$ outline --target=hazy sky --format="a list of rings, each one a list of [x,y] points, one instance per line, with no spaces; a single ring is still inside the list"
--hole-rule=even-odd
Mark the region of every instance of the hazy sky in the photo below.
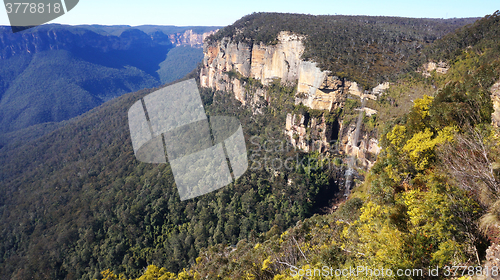
[[[52,23],[74,24],[135,25],[153,24],[158,25],[176,25],[180,26],[193,25],[202,25],[223,26],[228,25],[245,15],[255,12],[287,12],[311,14],[330,14],[416,17],[448,18],[459,17],[481,17],[487,14],[491,14],[500,8],[500,2],[496,0],[480,0],[472,1],[450,0],[422,0],[418,1],[368,0],[353,1],[348,0],[338,1],[310,0],[290,1],[273,0],[231,1],[223,0],[175,0],[143,0],[139,1],[121,0],[80,0],[79,4],[67,14],[55,19]],[[5,7],[0,13],[0,25],[9,25]]]

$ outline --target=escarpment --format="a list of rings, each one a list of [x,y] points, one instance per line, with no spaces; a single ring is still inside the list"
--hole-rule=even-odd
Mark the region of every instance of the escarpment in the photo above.
[[[301,58],[305,50],[303,42],[304,37],[293,33],[281,31],[273,45],[266,45],[262,43],[237,42],[227,37],[219,41],[204,45],[204,59],[200,74],[200,83],[202,87],[212,88],[217,91],[232,93],[237,100],[241,102],[243,106],[250,106],[254,113],[260,113],[258,105],[261,100],[270,101],[268,87],[278,79],[282,85],[296,86],[295,101],[296,106],[302,104],[307,110],[327,112],[332,114],[342,109],[346,96],[350,95],[356,98],[377,100],[377,95],[388,87],[388,83],[381,84],[372,91],[367,91],[355,82],[333,76],[327,71],[321,70],[315,62],[306,61]],[[379,152],[377,140],[365,134],[360,135],[361,144],[351,142],[355,129],[355,124],[344,125],[341,118],[327,120],[323,114],[311,114],[303,111],[288,113],[284,126],[285,134],[289,137],[292,144],[306,152],[314,151],[340,153],[350,155],[354,154],[360,158],[365,159],[362,164],[367,167],[371,166],[375,160],[368,153],[375,155]],[[366,107],[372,114],[377,112]]]
[[[284,32],[278,36],[278,44],[269,46],[262,43],[257,44],[253,44],[241,42],[234,42],[229,38],[225,38],[213,45],[208,45],[204,46],[205,57],[203,61],[203,66],[200,76],[200,82],[202,87],[209,87],[219,91],[224,91],[233,92],[237,100],[244,104],[251,103],[256,100],[256,96],[262,96],[266,99],[266,94],[265,90],[250,91],[244,88],[250,84],[249,79],[257,80],[263,87],[267,86],[275,79],[281,79],[281,83],[290,84],[295,83],[298,79],[300,75],[299,71],[303,62],[300,57],[304,51],[304,47],[299,36]]]

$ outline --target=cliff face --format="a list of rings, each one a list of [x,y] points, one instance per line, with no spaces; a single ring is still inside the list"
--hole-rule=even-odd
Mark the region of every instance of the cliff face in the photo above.
[[[338,126],[327,123],[324,118],[309,118],[309,116],[298,114],[288,114],[286,120],[285,129],[285,133],[289,138],[292,145],[306,152],[318,151],[323,152],[331,151],[331,149],[335,147],[335,143],[338,133]]]
[[[361,166],[367,168],[371,168],[375,162],[377,156],[381,150],[377,139],[369,134],[361,130],[357,143],[355,143],[356,127],[355,123],[345,126],[341,120],[329,124],[324,117],[319,118],[315,118],[300,114],[288,114],[286,120],[285,129],[285,133],[289,138],[292,145],[306,152],[317,151],[321,153],[329,152],[337,154],[342,154],[356,157]],[[366,115],[370,115],[370,113],[376,113],[374,109],[365,108]]]
[[[378,144],[378,139],[375,138],[366,133],[360,133],[357,143],[355,143],[356,125],[352,124],[341,130],[340,138],[338,143],[339,153],[344,154],[351,156],[355,156],[362,167],[371,168],[375,162],[377,156],[380,152],[381,148]]]
[[[230,72],[258,80],[265,86],[269,85],[274,79],[281,79],[281,83],[288,84],[297,83],[297,90],[296,103],[302,103],[311,109],[330,110],[337,108],[341,102],[342,94],[348,93],[365,98],[377,99],[376,97],[366,92],[355,82],[344,81],[330,75],[327,71],[323,71],[313,62],[303,61],[301,57],[304,51],[303,37],[287,32],[281,32],[278,37],[278,41],[275,45],[253,44],[238,42],[233,42],[230,38],[225,38],[214,45],[203,46],[205,56],[200,76],[201,86],[213,88],[217,90],[233,92],[238,100],[244,104],[252,100],[252,96],[247,96],[244,89],[245,84],[239,79],[230,76]]]
[[[267,46],[263,44],[253,44],[232,42],[230,38],[225,38],[214,45],[204,46],[205,57],[203,61],[203,67],[200,76],[201,86],[213,88],[217,90],[233,92],[238,100],[244,104],[251,101],[256,96],[247,96],[243,84],[240,79],[235,78],[231,78],[228,72],[232,72],[247,77],[259,80],[265,87],[274,79],[280,78],[283,83],[290,84],[296,82],[299,77],[299,69],[302,62],[300,58],[304,50],[304,47],[299,36],[283,32],[279,36],[277,45]],[[265,95],[264,91],[258,91],[257,95]]]
[[[304,38],[298,35],[287,32],[281,32],[278,36],[277,43],[273,45],[255,44],[243,42],[234,42],[229,38],[225,38],[213,44],[204,46],[204,55],[203,66],[200,73],[200,82],[202,87],[208,87],[220,91],[232,92],[237,100],[247,106],[252,106],[256,113],[255,104],[262,98],[269,100],[265,87],[276,79],[280,79],[282,84],[297,85],[297,92],[295,98],[295,104],[301,103],[311,109],[332,111],[342,106],[347,93],[362,98],[376,99],[377,96],[363,89],[355,82],[348,81],[331,76],[329,72],[320,70],[314,62],[304,61],[301,58],[305,48],[302,42]],[[345,137],[349,137],[349,129],[341,127],[341,122],[327,123],[324,118],[315,118],[301,114],[288,114],[285,126],[285,132],[295,146],[305,151],[319,151],[324,152],[332,149],[334,144],[336,145],[340,131],[346,130]],[[376,151],[376,139],[366,139],[366,150]],[[258,88],[249,88],[250,84],[249,79],[258,80],[263,86]],[[342,152],[350,154],[355,152],[351,149],[347,149],[343,147],[339,147]],[[388,87],[388,84],[382,84],[376,92],[379,93]]]

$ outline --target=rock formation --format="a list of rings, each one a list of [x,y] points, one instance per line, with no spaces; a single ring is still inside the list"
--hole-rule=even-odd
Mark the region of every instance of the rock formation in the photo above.
[[[302,42],[305,37],[287,32],[281,32],[277,37],[277,43],[269,46],[262,43],[237,42],[228,37],[214,43],[204,45],[204,55],[203,66],[200,73],[200,83],[202,87],[208,87],[218,91],[231,92],[244,106],[251,106],[256,112],[254,105],[261,99],[269,100],[266,89],[275,79],[280,79],[281,83],[287,85],[297,85],[297,92],[295,98],[296,106],[301,103],[312,110],[323,110],[332,111],[342,106],[346,95],[350,94],[361,98],[376,100],[377,96],[370,91],[366,91],[355,82],[349,81],[333,76],[327,71],[322,71],[315,62],[301,60],[305,48]],[[327,123],[324,117],[316,118],[306,115],[289,113],[286,118],[285,131],[293,145],[307,152],[312,151],[331,151],[338,138],[339,131],[343,129],[339,120],[332,123]],[[367,138],[363,147],[359,147],[360,152],[355,152],[351,149],[340,148],[340,151],[348,154],[355,153],[363,158],[367,157],[363,152],[371,151],[375,154],[379,151],[377,140]],[[378,86],[374,92],[379,94],[390,86],[387,82]],[[263,86],[250,88],[251,81],[256,81]],[[367,115],[375,114],[375,110],[364,108]]]
[[[285,133],[290,139],[292,145],[306,152],[318,151],[319,152],[326,152],[336,148],[335,143],[338,133],[338,127],[328,124],[323,117],[319,119],[315,118],[309,118],[309,116],[298,114],[287,114],[285,129]]]
[[[437,71],[435,72],[441,74],[446,74],[448,71],[450,67],[449,66],[446,62],[441,61],[437,63],[430,61],[430,62],[423,64],[421,71],[424,76],[429,77],[431,76],[431,72],[433,71]]]
[[[499,127],[500,125],[500,79],[498,82],[493,85],[490,89],[491,93],[491,100],[492,98],[494,112],[492,114],[492,124],[497,127]]]

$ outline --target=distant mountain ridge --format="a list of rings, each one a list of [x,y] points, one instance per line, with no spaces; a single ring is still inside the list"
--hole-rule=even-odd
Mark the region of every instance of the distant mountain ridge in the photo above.
[[[171,45],[176,46],[196,46],[201,47],[204,39],[218,29],[218,27],[184,27],[186,28],[171,26],[140,26],[136,27],[126,26],[112,26],[90,25],[71,26],[54,24],[40,26],[20,33],[12,33],[9,26],[0,26],[0,59],[6,59],[19,54],[26,53],[33,54],[41,51],[63,49],[70,49],[76,46],[81,48],[90,47],[106,52],[114,50],[127,50],[136,47],[156,46],[159,45],[167,46]]]
[[[41,123],[58,122],[75,117],[117,96],[142,89],[155,87],[182,77],[193,70],[202,59],[203,55],[201,45],[204,39],[219,28],[213,27],[137,26],[73,26],[50,24],[44,25],[14,34],[9,27],[0,27],[0,146],[7,140],[1,135]],[[183,48],[168,55],[176,47]]]

